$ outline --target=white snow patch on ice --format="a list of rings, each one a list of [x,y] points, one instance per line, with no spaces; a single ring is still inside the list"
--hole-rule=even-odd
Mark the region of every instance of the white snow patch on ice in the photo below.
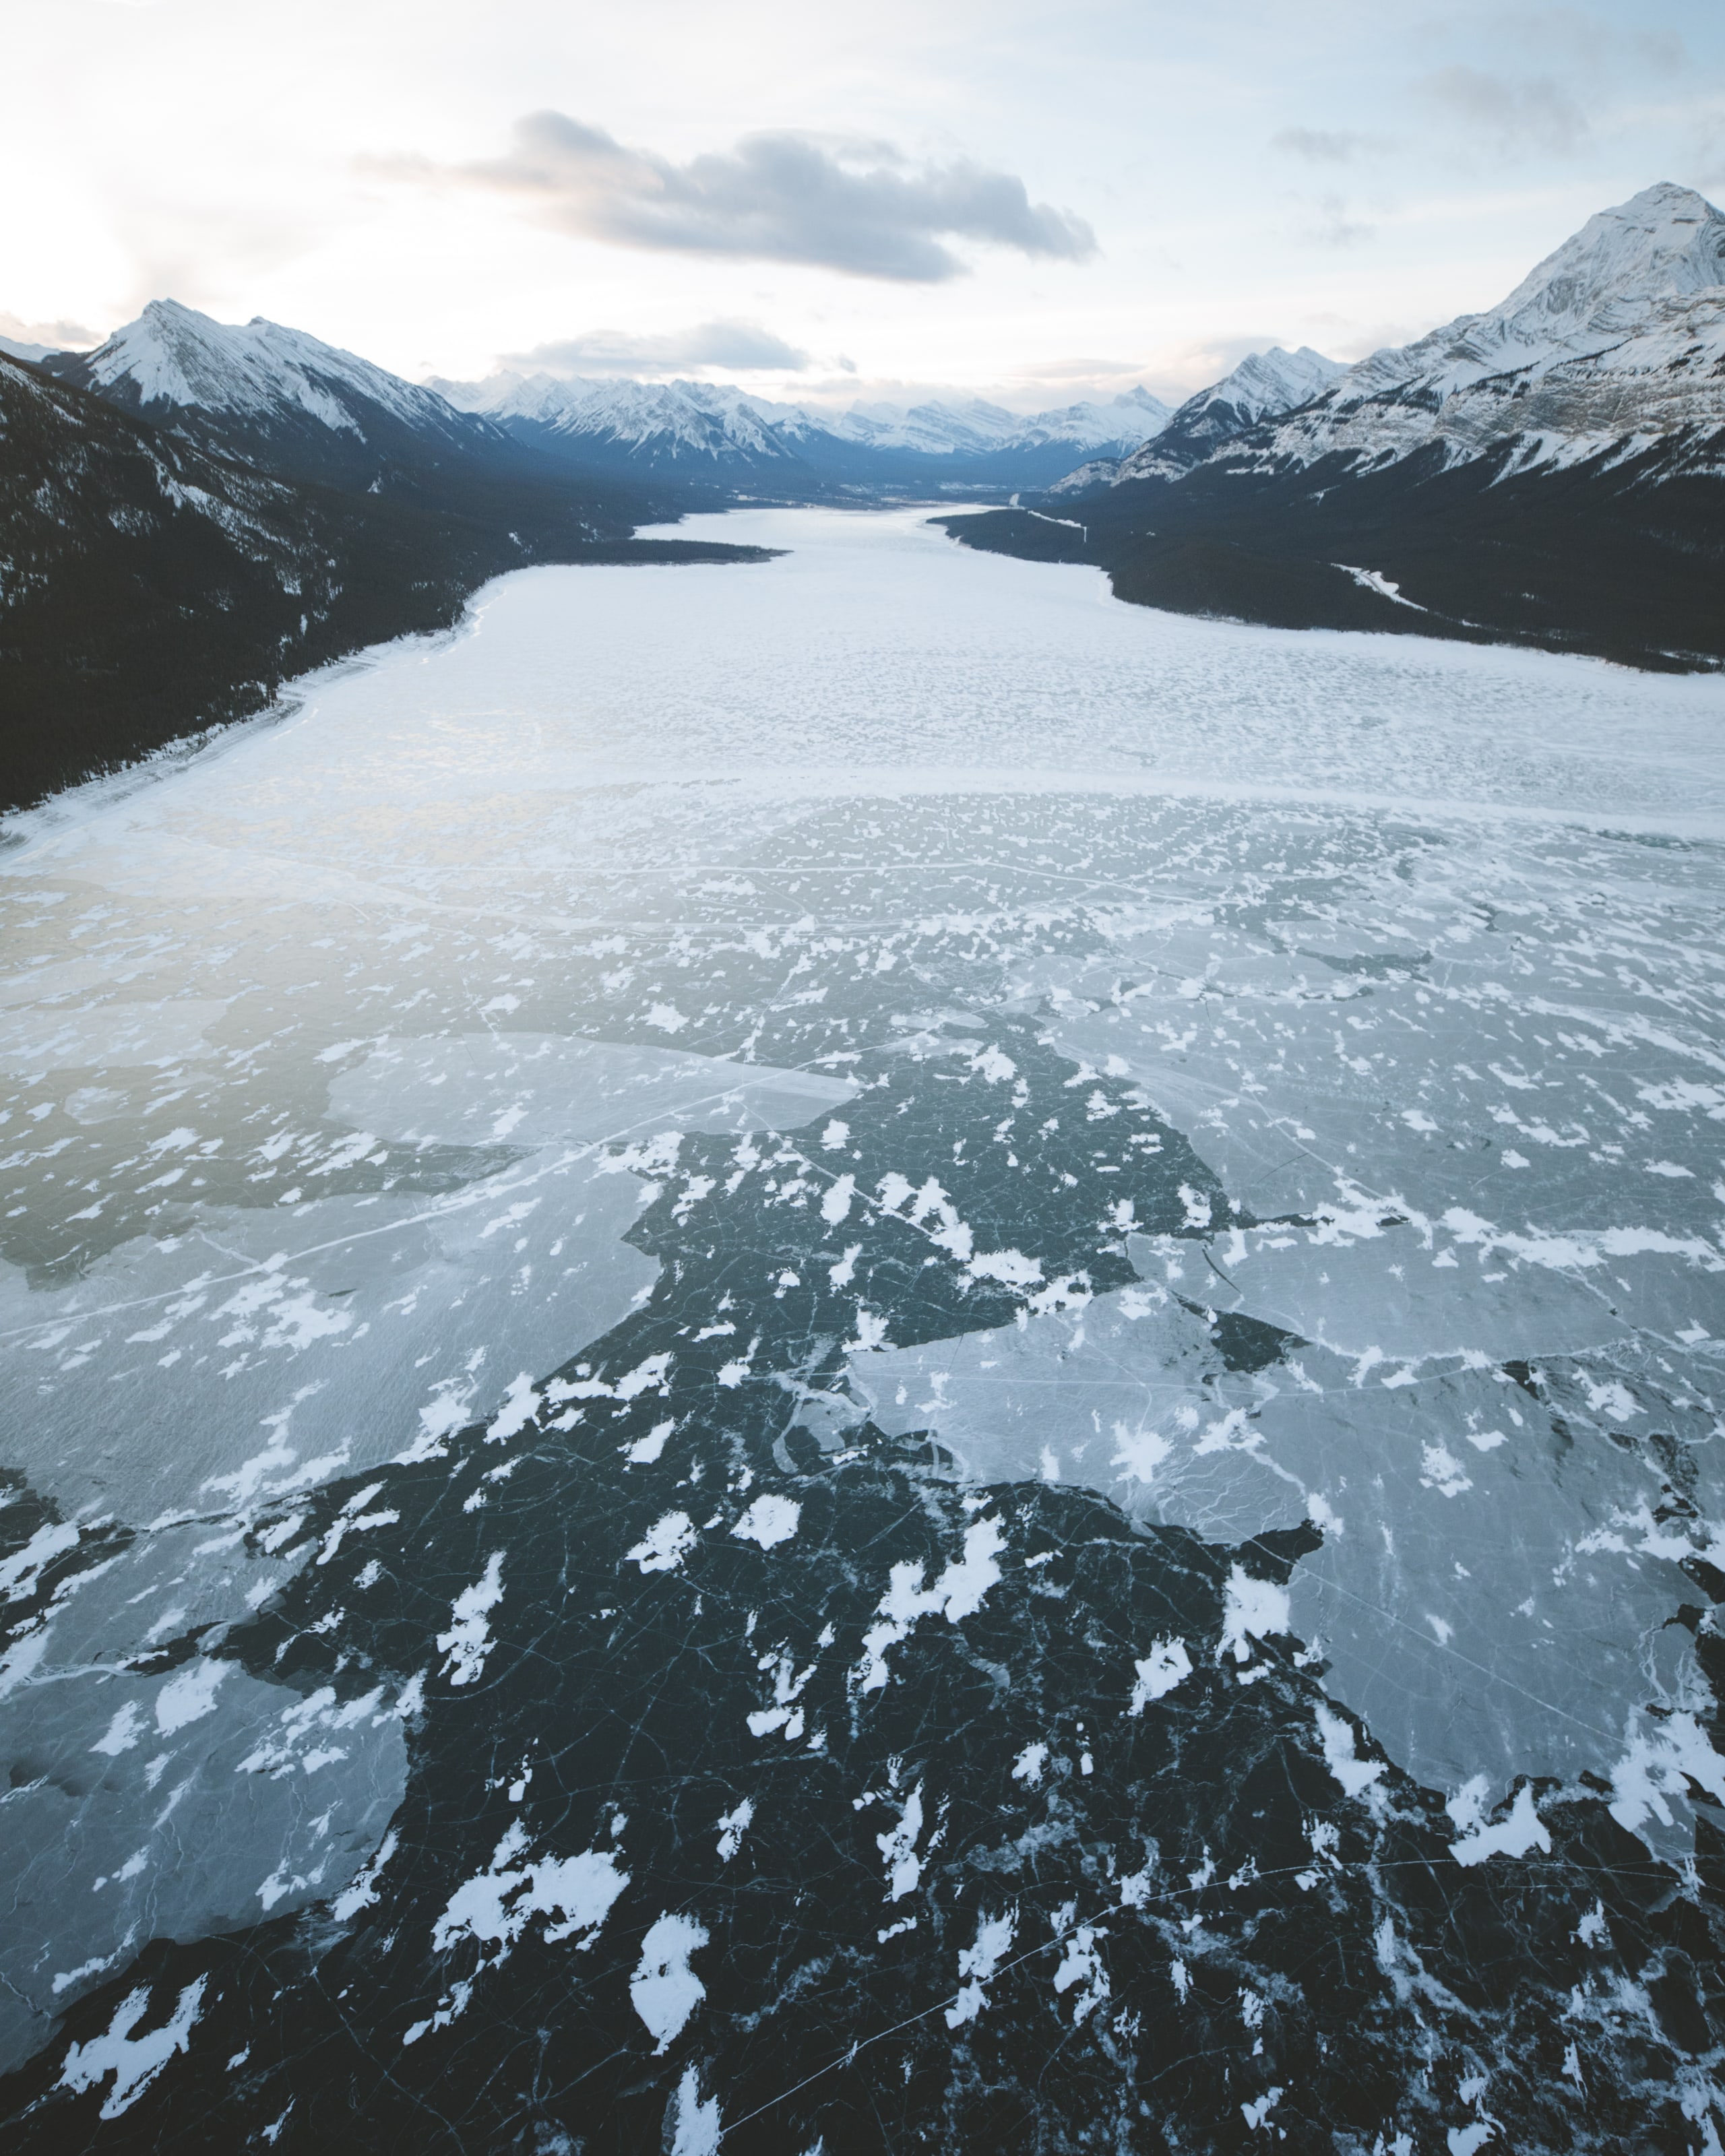
[[[700,2097],[698,2070],[692,2065],[685,2069],[667,2105],[665,2139],[668,2156],[717,2156],[721,2133],[721,2111],[716,2096],[702,2101]]]
[[[219,1661],[203,1659],[172,1678],[157,1696],[154,1710],[158,1730],[163,1734],[172,1734],[214,1711],[216,1692],[233,1666]]]
[[[721,1861],[727,1863],[738,1853],[745,1835],[753,1819],[754,1809],[752,1800],[744,1798],[731,1811],[721,1815],[717,1824],[720,1829],[717,1847]]]
[[[998,1558],[1005,1543],[999,1521],[992,1516],[973,1524],[966,1532],[963,1556],[948,1563],[931,1587],[925,1587],[926,1564],[911,1560],[891,1568],[888,1590],[878,1606],[879,1620],[863,1638],[864,1658],[852,1681],[863,1692],[884,1688],[891,1676],[885,1657],[889,1648],[902,1640],[923,1617],[938,1613],[954,1623],[974,1613],[1001,1575]]]
[[[1686,1799],[1689,1779],[1709,1793],[1717,1802],[1725,1805],[1725,1761],[1712,1748],[1692,1713],[1673,1713],[1655,1726],[1632,1732],[1625,1754],[1613,1770],[1613,1798],[1609,1808],[1620,1825],[1636,1833],[1651,1816],[1668,1826],[1673,1816],[1667,1798]]]
[[[1040,1782],[1050,1749],[1045,1742],[1034,1742],[1026,1745],[1019,1755],[1011,1770],[1012,1778],[1034,1788]]]
[[[643,1573],[678,1569],[696,1540],[696,1531],[688,1514],[680,1510],[666,1512],[649,1528],[645,1537],[626,1553],[627,1558],[635,1562]]]
[[[977,2018],[987,1999],[984,1989],[1013,1943],[1017,1912],[1010,1910],[995,1917],[980,1917],[975,1941],[970,1947],[960,1949],[957,1968],[961,1979],[966,1979],[952,2004],[947,2008],[945,2016],[948,2029],[956,2029]]]
[[[1349,1796],[1361,1797],[1384,1773],[1384,1763],[1362,1760],[1356,1754],[1354,1732],[1344,1719],[1321,1704],[1313,1710],[1327,1766],[1334,1779]]]
[[[465,1686],[478,1680],[494,1642],[489,1630],[489,1613],[502,1600],[501,1570],[505,1551],[493,1552],[480,1578],[457,1596],[452,1606],[451,1630],[438,1635],[436,1644],[446,1656],[444,1666],[452,1686]]]
[[[612,1851],[587,1851],[570,1858],[526,1858],[529,1836],[518,1820],[501,1837],[488,1867],[459,1886],[431,1932],[433,1947],[444,1954],[464,1938],[477,1941],[489,1963],[504,1958],[535,1917],[542,1921],[544,1939],[552,1943],[573,1938],[578,1949],[589,1947],[630,1876],[620,1869]]]
[[[801,1507],[797,1502],[779,1495],[768,1493],[757,1498],[731,1529],[734,1537],[752,1541],[767,1551],[794,1537],[800,1520]]]
[[[1178,1639],[1156,1640],[1148,1656],[1135,1661],[1136,1680],[1128,1710],[1132,1715],[1141,1716],[1146,1705],[1168,1694],[1191,1674],[1194,1666],[1184,1642]]]
[[[636,2013],[656,2040],[656,2054],[662,2054],[680,2032],[706,1993],[706,1986],[690,1968],[690,1956],[708,1943],[709,1933],[697,1921],[685,1914],[672,1912],[662,1915],[646,1933],[639,1960],[629,1982],[630,1999]]]
[[[84,2043],[72,2043],[66,2055],[59,2085],[80,2093],[95,2088],[112,2072],[115,2084],[100,2107],[100,2118],[109,2121],[124,2113],[177,2054],[189,2051],[190,2034],[198,2020],[207,1979],[200,1977],[180,1992],[173,2014],[164,2025],[134,2039],[130,2033],[147,2011],[151,1994],[147,1985],[133,1989],[118,2005],[106,2032]]]
[[[1525,1783],[1517,1793],[1510,1814],[1496,1825],[1486,1822],[1483,1803],[1488,1790],[1484,1776],[1474,1777],[1445,1806],[1461,1832],[1450,1851],[1456,1862],[1471,1868],[1493,1854],[1521,1858],[1535,1848],[1548,1852],[1551,1845],[1549,1833],[1537,1814],[1532,1787]]]
[[[1222,1634],[1218,1650],[1219,1658],[1231,1647],[1236,1663],[1245,1663],[1251,1658],[1252,1641],[1291,1630],[1290,1594],[1286,1589],[1248,1574],[1237,1562],[1232,1568],[1224,1587]]]
[[[887,1876],[886,1901],[896,1902],[914,1891],[920,1879],[922,1861],[914,1847],[925,1823],[920,1783],[907,1796],[896,1825],[875,1838],[884,1861]]]

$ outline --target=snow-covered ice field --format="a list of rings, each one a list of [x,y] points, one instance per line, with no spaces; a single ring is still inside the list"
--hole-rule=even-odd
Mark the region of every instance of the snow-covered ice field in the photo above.
[[[0,1419],[4,1645],[0,2043],[23,2132],[172,2146],[194,2115],[229,2147],[290,2112],[311,2133],[335,1967],[365,1994],[347,2112],[387,2133],[429,2105],[459,2147],[577,2128],[512,2043],[552,2014],[563,2084],[605,2090],[617,2144],[845,2146],[864,2101],[968,2147],[1016,2089],[1048,2133],[1106,2115],[1153,2148],[1175,2100],[1192,2148],[1301,2123],[1301,2147],[1624,2146],[1619,2118],[1653,2120],[1651,2146],[1718,2148],[1697,1998],[1724,1782],[1708,1679],[1725,1514],[1725,685],[1494,648],[1251,629],[1120,607],[1096,573],[963,552],[914,513],[757,511],[680,527],[790,550],[765,567],[531,570],[489,587],[461,631],[316,678],[290,711],[13,821],[0,865]]]

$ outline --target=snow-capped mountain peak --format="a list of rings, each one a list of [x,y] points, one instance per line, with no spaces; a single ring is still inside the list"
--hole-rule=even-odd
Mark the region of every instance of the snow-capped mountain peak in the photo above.
[[[773,402],[737,388],[689,381],[596,380],[501,373],[474,384],[438,381],[434,387],[460,409],[489,418],[522,439],[554,445],[568,455],[585,454],[718,471],[724,466],[809,465],[847,480],[891,479],[902,484],[920,469],[933,478],[942,466],[974,472],[980,459],[1026,459],[1021,480],[1031,483],[1048,467],[1105,450],[1119,454],[1153,435],[1167,419],[1167,408],[1141,388],[1103,403],[1083,403],[1025,417],[980,398],[927,401],[913,406],[858,402],[843,413]],[[1021,484],[1016,471],[999,475]]]
[[[1626,203],[1598,213],[1543,261],[1487,316],[1529,327],[1543,321],[1554,335],[1571,334],[1617,303],[1681,298],[1725,284],[1725,216],[1695,190],[1662,182],[1645,189]]]
[[[1135,445],[1150,440],[1168,424],[1171,408],[1140,386],[1106,402],[1086,400],[1035,415],[1030,421],[1018,421],[1019,438],[1070,444],[1075,449],[1091,454],[1119,444]]]
[[[1271,415],[1299,408],[1319,396],[1345,374],[1344,367],[1304,345],[1291,352],[1278,346],[1249,356],[1224,377],[1189,398],[1111,475],[1112,481],[1173,476],[1202,461],[1222,443]],[[1083,472],[1070,475],[1066,490],[1082,490],[1110,475]]]
[[[1399,384],[1420,381],[1429,393],[1442,398],[1492,376],[1528,368],[1538,372],[1621,339],[1625,331],[1653,318],[1666,303],[1682,304],[1725,284],[1725,216],[1695,190],[1662,182],[1596,215],[1538,264],[1505,299],[1481,314],[1461,316],[1406,346],[1378,352],[1353,368],[1338,388],[1338,396],[1371,395]]]
[[[351,353],[259,316],[243,325],[226,325],[171,299],[151,301],[138,316],[80,360],[86,383],[112,399],[150,407],[188,408],[267,425],[287,408],[296,408],[331,430],[362,434],[362,415],[354,409],[355,402],[378,405],[411,424],[448,411],[440,398]]]
[[[1349,369],[1312,403],[1215,449],[1263,470],[1304,466],[1338,453],[1362,469],[1380,470],[1421,451],[1439,451],[1443,468],[1507,451],[1517,471],[1641,453],[1656,442],[1689,438],[1686,457],[1714,458],[1725,418],[1725,215],[1696,191],[1663,182],[1589,218],[1493,308],[1455,319],[1404,347],[1381,350]]]
[[[1294,409],[1322,393],[1345,372],[1344,366],[1303,345],[1292,352],[1279,346],[1250,355],[1222,379],[1189,399],[1174,417],[1182,420],[1226,406],[1236,422],[1257,419],[1268,413]]]
[[[520,449],[489,422],[458,410],[442,398],[345,350],[259,316],[243,325],[227,325],[173,300],[159,300],[90,352],[59,352],[42,362],[48,372],[147,419],[196,436],[207,445],[291,478],[365,486],[398,483],[410,471],[421,475],[473,464],[518,466]]]
[[[530,439],[536,434],[571,448],[586,440],[629,454],[651,445],[669,461],[779,460],[791,453],[778,435],[780,424],[799,417],[793,407],[771,404],[730,386],[716,386],[680,378],[660,382],[504,373],[475,383],[439,382],[434,386],[458,408],[489,418]]]

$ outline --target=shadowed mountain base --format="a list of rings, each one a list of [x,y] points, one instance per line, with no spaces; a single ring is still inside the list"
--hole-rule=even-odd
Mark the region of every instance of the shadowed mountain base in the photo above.
[[[1178,480],[1128,483],[1098,498],[1060,503],[1060,518],[1020,509],[937,520],[964,544],[1031,559],[1091,563],[1107,570],[1116,596],[1133,603],[1285,627],[1360,629],[1529,644],[1662,670],[1712,668],[1725,661],[1725,611],[1719,597],[1725,552],[1725,487],[1707,476],[1658,478],[1659,451],[1606,470],[1602,459],[1560,473],[1504,479],[1505,454],[1446,474],[1422,455],[1380,475],[1352,476],[1338,457],[1302,472],[1265,476],[1219,464]]]
[[[768,559],[759,548],[629,537],[635,521],[679,513],[679,500],[615,485],[579,488],[566,476],[475,480],[461,494],[359,493],[268,475],[209,452],[23,363],[0,359],[0,809],[23,807],[69,783],[119,768],[176,738],[264,710],[294,676],[385,639],[449,628],[477,587],[500,572],[536,562],[730,562]]]

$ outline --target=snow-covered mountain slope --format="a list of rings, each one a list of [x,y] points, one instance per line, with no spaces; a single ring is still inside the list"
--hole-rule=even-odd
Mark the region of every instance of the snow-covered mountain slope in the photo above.
[[[858,403],[840,414],[769,401],[735,388],[685,381],[567,380],[504,373],[477,383],[436,382],[434,388],[459,408],[494,421],[521,440],[578,459],[716,478],[761,474],[784,485],[812,478],[860,485],[986,478],[996,484],[1045,484],[1076,457],[1133,448],[1166,423],[1168,408],[1140,388],[1105,403],[1082,403],[1025,418],[978,399],[960,405],[933,400],[914,407]]]
[[[436,387],[455,407],[501,424],[520,439],[619,453],[633,461],[711,468],[723,464],[744,467],[794,460],[795,452],[781,422],[797,416],[792,408],[771,406],[737,389],[680,380],[663,383],[502,374],[476,383],[439,382]]]
[[[825,424],[839,437],[885,449],[904,449],[930,455],[986,455],[1055,444],[1081,453],[1117,451],[1147,439],[1168,424],[1169,408],[1140,386],[1106,403],[1087,401],[1025,417],[978,400],[958,406],[935,400],[907,408],[888,405],[858,406]]]
[[[957,405],[935,399],[907,408],[886,403],[856,404],[843,413],[798,413],[804,420],[839,439],[877,450],[942,457],[990,455],[1010,444],[1022,423],[1016,415],[979,398]]]
[[[401,466],[516,460],[506,436],[487,422],[352,353],[259,317],[240,326],[225,325],[171,300],[157,300],[92,352],[51,354],[44,363],[57,377],[160,424],[193,424],[199,439],[251,461],[300,477],[365,485]]]
[[[1222,403],[1216,391],[1190,401],[1156,441],[1116,466],[1075,474],[1063,490],[1082,511],[1064,520],[1013,511],[952,521],[969,542],[1037,559],[1089,560],[1109,570],[1117,594],[1145,604],[1279,624],[1527,641],[1651,667],[1725,667],[1725,216],[1694,191],[1663,183],[1593,218],[1497,305],[1354,365],[1300,403],[1203,440],[1204,414]]]
[[[1164,427],[1104,477],[1111,484],[1137,478],[1175,478],[1212,454],[1219,445],[1273,415],[1293,411],[1325,393],[1346,371],[1343,365],[1305,346],[1291,352],[1280,346],[1250,355],[1228,375],[1188,399],[1168,418]],[[1060,490],[1080,491],[1086,483],[1074,472]]]
[[[1663,182],[1591,218],[1494,308],[1447,323],[1407,347],[1383,351],[1357,364],[1307,408],[1232,444],[1252,467],[1280,470],[1340,454],[1361,470],[1435,449],[1445,466],[1502,451],[1513,470],[1568,465],[1604,455],[1630,456],[1663,444],[1676,470],[1717,467],[1725,416],[1725,215],[1695,191]]]
[[[1661,302],[1685,302],[1725,285],[1725,216],[1697,191],[1661,182],[1626,203],[1599,213],[1531,271],[1505,300],[1480,315],[1461,316],[1406,347],[1378,352],[1351,369],[1337,388],[1343,398],[1416,382],[1442,397],[1506,372],[1541,371],[1615,343],[1630,324],[1645,320]]]

